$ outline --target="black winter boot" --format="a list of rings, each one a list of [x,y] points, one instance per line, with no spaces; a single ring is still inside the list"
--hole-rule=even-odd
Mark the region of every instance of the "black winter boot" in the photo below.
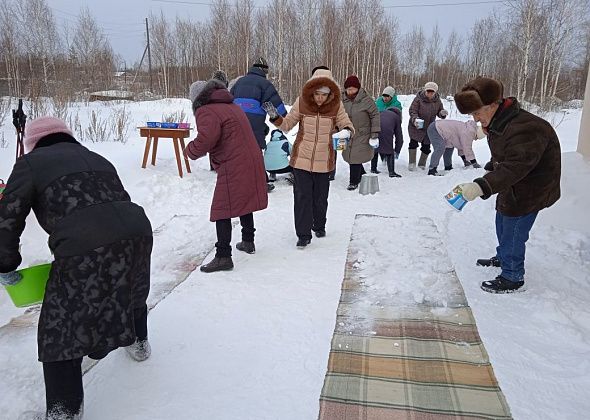
[[[477,266],[492,267],[501,267],[501,263],[499,259],[495,256],[488,259],[479,259],[475,262]]]
[[[392,154],[387,156],[387,164],[389,175],[389,177],[401,177],[401,175],[397,174],[395,171],[395,156],[396,155]]]
[[[255,252],[255,246],[254,242],[242,241],[236,244],[236,249],[245,252],[249,254],[254,254]]]
[[[311,239],[307,239],[301,238],[297,241],[296,247],[302,249],[304,248],[311,243]]]
[[[498,294],[513,293],[517,291],[524,285],[524,281],[511,281],[501,276],[497,276],[494,280],[482,282],[481,287],[486,292]]]
[[[200,267],[200,271],[208,273],[212,272],[221,271],[225,271],[232,270],[234,267],[233,262],[231,257],[216,257],[207,264]]]
[[[326,236],[326,232],[325,229],[314,229],[314,232],[317,238],[321,238]]]
[[[444,174],[438,173],[438,172],[436,168],[430,168],[428,172],[428,175],[438,176],[442,176]]]

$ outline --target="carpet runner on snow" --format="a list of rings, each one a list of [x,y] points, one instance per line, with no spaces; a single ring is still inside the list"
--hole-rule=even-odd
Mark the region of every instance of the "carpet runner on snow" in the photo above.
[[[444,245],[433,221],[427,218],[398,218],[367,215],[357,215],[352,232],[334,335],[332,340],[327,371],[320,399],[319,420],[474,419],[511,419],[510,410],[499,387],[460,283],[450,262]]]

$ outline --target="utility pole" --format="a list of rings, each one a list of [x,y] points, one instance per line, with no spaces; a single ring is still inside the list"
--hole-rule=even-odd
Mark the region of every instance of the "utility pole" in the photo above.
[[[145,18],[146,29],[147,39],[147,44],[148,62],[149,74],[150,88],[150,92],[153,93],[152,76],[151,55],[150,44],[149,33],[148,18]]]

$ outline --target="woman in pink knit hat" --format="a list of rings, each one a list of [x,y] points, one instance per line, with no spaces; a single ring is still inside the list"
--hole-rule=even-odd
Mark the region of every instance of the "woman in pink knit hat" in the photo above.
[[[117,347],[126,347],[130,356],[139,361],[149,358],[150,348],[147,339],[147,309],[152,241],[151,225],[142,208],[132,202],[111,162],[80,144],[64,121],[53,117],[41,117],[26,125],[24,140],[25,155],[17,159],[0,203],[0,284],[13,286],[22,279],[16,270],[22,262],[19,244],[28,213],[33,210],[40,225],[49,235],[48,243],[54,257],[46,288],[38,325],[38,356],[43,365],[46,393],[46,413],[39,418],[73,419],[82,417],[83,397],[81,363],[84,356],[100,360]]]

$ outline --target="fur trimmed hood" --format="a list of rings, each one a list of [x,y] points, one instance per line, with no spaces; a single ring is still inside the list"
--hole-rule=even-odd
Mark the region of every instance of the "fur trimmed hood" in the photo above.
[[[197,86],[194,90],[192,85],[191,88],[191,95],[195,95],[192,105],[193,112],[196,112],[199,107],[212,103],[232,103],[234,98],[228,90],[223,82],[216,79],[212,79],[201,86]]]
[[[462,114],[470,114],[484,106],[494,103],[501,103],[503,96],[503,84],[495,79],[483,77],[479,77],[465,84],[460,91],[454,97],[457,108]]]
[[[321,69],[316,71],[312,77],[306,82],[302,89],[300,100],[306,107],[322,114],[337,110],[339,108],[341,100],[341,95],[338,86],[334,80],[330,71]],[[324,86],[329,87],[331,91],[325,103],[318,107],[314,100],[313,95],[315,91]]]

